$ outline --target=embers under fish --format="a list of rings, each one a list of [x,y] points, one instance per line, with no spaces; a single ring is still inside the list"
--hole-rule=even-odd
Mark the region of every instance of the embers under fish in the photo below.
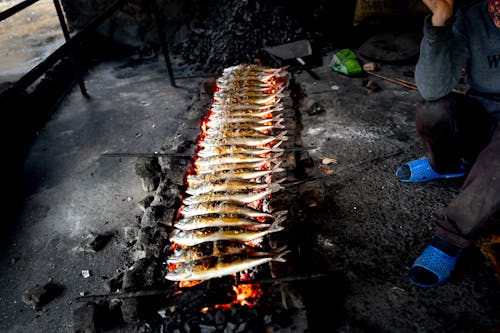
[[[166,279],[173,281],[181,281],[206,280],[236,273],[242,271],[273,261],[285,262],[286,261],[283,257],[290,251],[281,249],[269,253],[269,255],[261,257],[251,257],[244,255],[213,256],[205,258],[189,263],[185,263],[174,270],[167,273]]]

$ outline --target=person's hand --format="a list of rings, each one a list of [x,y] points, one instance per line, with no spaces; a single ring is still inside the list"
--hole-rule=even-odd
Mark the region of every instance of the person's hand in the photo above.
[[[423,0],[424,4],[429,8],[432,13],[432,19],[431,19],[433,26],[444,26],[453,15],[453,6],[454,0]]]

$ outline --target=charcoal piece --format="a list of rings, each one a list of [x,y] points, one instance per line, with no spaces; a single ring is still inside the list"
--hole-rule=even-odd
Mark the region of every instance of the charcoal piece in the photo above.
[[[62,286],[52,282],[50,282],[44,285],[37,284],[25,291],[23,295],[22,299],[25,304],[30,305],[35,309],[39,309],[40,308],[54,299],[61,294],[64,288]]]
[[[144,213],[149,206],[150,206],[154,199],[154,195],[148,195],[138,203],[138,206]]]
[[[75,333],[93,333],[97,332],[95,323],[96,311],[96,307],[94,303],[87,302],[77,308],[73,310],[73,325]]]
[[[146,192],[151,192],[155,190],[158,186],[160,181],[161,175],[161,169],[160,165],[158,161],[158,157],[140,157],[136,160],[135,167],[136,174],[140,177],[143,189]]]
[[[99,234],[92,232],[90,232],[86,237],[80,244],[80,249],[83,251],[92,252],[96,252],[104,248],[106,244],[110,241],[113,236],[113,233],[109,233]]]

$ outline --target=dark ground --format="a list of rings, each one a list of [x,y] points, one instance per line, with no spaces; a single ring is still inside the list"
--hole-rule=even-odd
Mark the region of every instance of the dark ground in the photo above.
[[[323,52],[313,69],[320,79],[315,81],[306,71],[290,69],[306,100],[318,103],[325,111],[311,115],[304,106],[299,113],[300,135],[303,145],[317,147],[308,152],[318,167],[325,156],[336,159],[332,174],[324,179],[325,201],[318,206],[308,207],[299,196],[289,203],[293,218],[286,225],[294,255],[290,263],[296,272],[327,274],[326,278],[291,283],[300,293],[306,307],[310,332],[447,332],[500,332],[500,284],[490,263],[475,245],[465,252],[449,282],[438,288],[426,290],[410,286],[407,276],[409,267],[426,245],[432,234],[434,219],[459,190],[461,180],[437,181],[425,184],[405,184],[398,182],[393,173],[402,163],[425,155],[414,128],[414,106],[419,97],[417,92],[376,78],[370,78],[381,87],[381,91],[371,92],[362,84],[370,77],[349,77],[331,71],[328,67],[334,48]],[[134,170],[135,159],[102,157],[104,152],[153,152],[161,149],[174,150],[180,143],[197,137],[200,114],[192,109],[207,78],[197,77],[177,81],[179,88],[172,88],[160,56],[150,58],[128,58],[100,63],[87,74],[86,82],[91,98],[87,101],[75,87],[62,102],[51,119],[35,138],[23,162],[21,182],[14,188],[21,193],[19,208],[3,228],[0,282],[0,332],[73,332],[72,311],[81,304],[75,299],[84,293],[97,294],[106,292],[103,283],[130,262],[126,229],[136,226],[142,212],[136,205],[146,195]],[[23,293],[31,287],[50,281],[63,287],[53,300],[35,310],[22,301]],[[95,252],[82,251],[80,244],[90,232],[111,233],[113,237],[102,250]],[[413,63],[401,64],[380,64],[380,74],[412,80]],[[191,66],[174,61],[174,74],[181,76],[193,73]],[[483,233],[489,234],[499,219],[492,219]],[[128,327],[117,331],[128,332],[142,331]],[[84,278],[81,270],[90,270],[92,276]]]

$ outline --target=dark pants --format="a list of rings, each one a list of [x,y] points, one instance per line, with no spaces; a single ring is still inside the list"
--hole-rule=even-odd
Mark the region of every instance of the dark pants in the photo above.
[[[442,173],[456,172],[463,161],[471,166],[459,194],[452,200],[438,219],[435,234],[462,248],[468,247],[472,243],[479,228],[496,212],[500,210],[500,121],[493,119],[478,102],[471,98],[461,94],[451,94],[437,101],[422,101],[417,104],[416,123],[417,130],[426,148],[430,152],[429,161],[435,171]]]

